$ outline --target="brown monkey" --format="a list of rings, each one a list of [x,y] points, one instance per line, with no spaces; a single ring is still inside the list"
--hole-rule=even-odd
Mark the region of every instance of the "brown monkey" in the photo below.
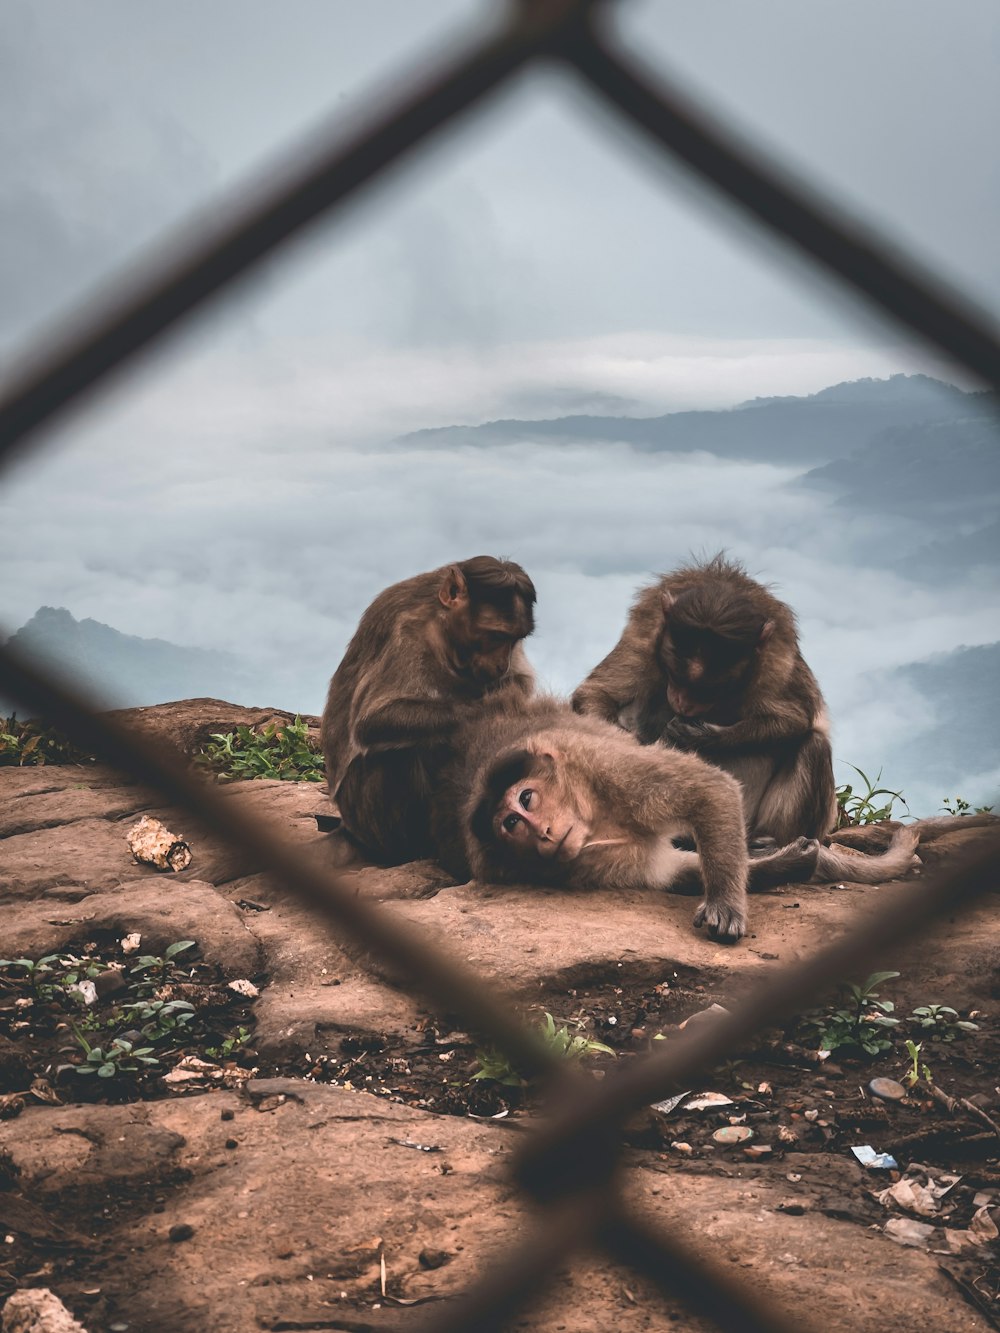
[[[330,792],[349,834],[374,858],[392,865],[434,853],[430,832],[430,800],[456,731],[487,695],[529,695],[534,680],[521,643],[533,630],[534,585],[519,564],[480,556],[406,579],[381,592],[365,612],[331,683],[322,721],[322,738]]]
[[[579,712],[599,716],[631,729],[644,745],[659,742],[696,753],[735,776],[741,785],[749,838],[785,846],[801,836],[811,840],[827,834],[836,823],[836,801],[827,715],[818,684],[799,651],[795,617],[790,608],[748,575],[742,565],[719,554],[709,562],[680,569],[638,593],[620,642],[575,691],[572,706]]]
[[[434,804],[434,839],[439,859],[456,877],[583,888],[598,886],[646,887],[705,894],[694,919],[722,938],[737,939],[746,930],[746,887],[753,891],[791,882],[846,880],[880,884],[912,870],[917,831],[899,826],[880,855],[870,856],[845,848],[828,848],[804,838],[747,862],[740,787],[730,776],[692,755],[658,746],[643,747],[616,726],[572,713],[565,703],[550,698],[520,699],[488,700],[457,735],[452,760],[444,769]],[[697,854],[675,845],[688,835],[694,838]]]
[[[574,714],[564,702],[541,699],[484,704],[477,717],[461,729],[435,805],[435,833],[441,861],[458,876],[469,872],[483,881],[538,883],[582,888],[600,886],[665,888],[700,869],[705,895],[694,920],[722,939],[736,940],[746,932],[747,860],[740,789],[737,781],[695,756],[659,747],[642,747],[615,726]],[[678,850],[674,837],[692,835],[699,853]]]

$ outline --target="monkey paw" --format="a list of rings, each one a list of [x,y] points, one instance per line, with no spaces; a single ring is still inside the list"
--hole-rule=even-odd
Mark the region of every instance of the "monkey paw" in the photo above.
[[[719,729],[710,723],[694,719],[685,719],[675,716],[666,725],[664,733],[667,740],[679,748],[696,748],[714,736]]]
[[[734,942],[745,935],[747,927],[747,917],[745,908],[715,903],[710,903],[706,900],[699,905],[694,917],[694,927],[708,926],[710,936],[724,942]]]

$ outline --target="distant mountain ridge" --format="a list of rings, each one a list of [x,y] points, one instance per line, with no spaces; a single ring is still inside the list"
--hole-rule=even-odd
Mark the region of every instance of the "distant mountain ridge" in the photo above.
[[[91,619],[76,620],[67,609],[42,606],[29,621],[8,639],[7,644],[27,657],[47,663],[93,691],[99,699],[109,700],[116,706],[140,706],[200,696],[244,697],[248,683],[235,655],[124,634],[110,626]]]
[[[895,375],[885,380],[866,379],[833,385],[810,396],[753,399],[730,409],[677,412],[649,418],[614,416],[576,415],[544,420],[498,420],[479,425],[430,428],[402,436],[402,444],[443,449],[460,444],[484,446],[529,441],[627,443],[637,450],[653,452],[709,452],[719,457],[786,464],[821,465],[864,449],[886,430],[975,418],[988,422],[998,405],[994,394],[967,391],[925,375]]]

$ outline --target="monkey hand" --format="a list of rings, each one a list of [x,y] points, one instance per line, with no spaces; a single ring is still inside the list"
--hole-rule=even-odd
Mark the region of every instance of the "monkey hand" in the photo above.
[[[710,936],[724,942],[735,942],[746,934],[747,918],[745,907],[719,902],[712,903],[705,899],[699,906],[694,917],[695,928],[707,925]]]
[[[711,723],[696,719],[692,719],[675,716],[667,724],[664,730],[664,735],[668,742],[677,748],[698,750],[724,729]]]

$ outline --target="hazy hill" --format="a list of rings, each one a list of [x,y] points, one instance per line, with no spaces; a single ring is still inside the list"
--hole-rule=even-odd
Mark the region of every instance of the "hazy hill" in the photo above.
[[[193,697],[211,696],[235,699],[245,697],[248,684],[233,655],[214,651],[180,646],[158,639],[146,639],[124,633],[92,619],[77,620],[64,608],[41,607],[27,623],[8,639],[8,644],[28,656],[40,659],[95,691],[98,697],[120,706],[140,706]]]
[[[883,768],[886,775],[899,775],[901,781],[911,774],[940,782],[940,797],[958,795],[975,803],[996,800],[1000,789],[1000,710],[997,706],[997,683],[1000,679],[1000,643],[968,648],[962,647],[898,669],[889,676],[889,687],[895,682],[912,686],[932,705],[934,724],[917,731],[906,741],[891,748],[884,757]],[[954,790],[971,773],[993,776],[984,779],[981,790]]]
[[[944,423],[972,417],[988,420],[994,398],[985,393],[969,393],[930,377],[897,375],[885,380],[866,379],[832,386],[810,396],[756,399],[729,410],[676,412],[653,418],[581,415],[545,420],[500,420],[477,426],[456,426],[423,430],[404,436],[404,442],[423,447],[444,448],[461,444],[487,446],[522,441],[625,442],[640,450],[675,452],[705,451],[721,457],[785,463],[820,464],[863,450],[885,431],[936,422]]]

